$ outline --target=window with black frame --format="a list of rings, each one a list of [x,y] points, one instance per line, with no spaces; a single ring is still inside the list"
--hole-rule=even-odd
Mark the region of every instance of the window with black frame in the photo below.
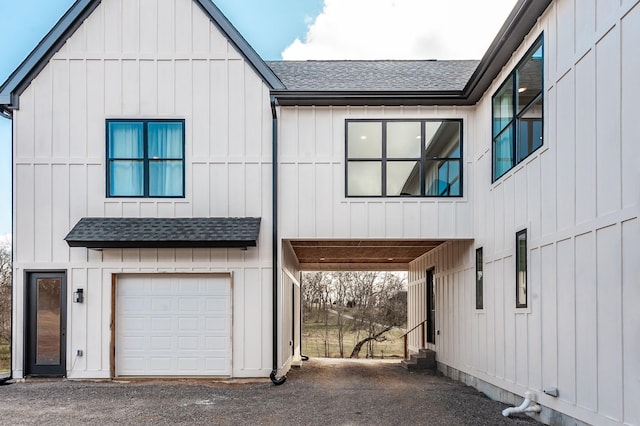
[[[528,303],[527,300],[527,232],[526,229],[516,233],[516,308],[526,308]]]
[[[476,309],[480,310],[483,309],[483,248],[477,248],[476,251]]]
[[[493,118],[493,141],[492,145],[493,161],[493,167],[492,180],[495,181],[541,146],[543,142],[543,42],[542,35],[492,98]]]
[[[346,120],[346,197],[462,197],[462,122],[458,120]]]
[[[107,120],[107,197],[184,197],[184,120]]]

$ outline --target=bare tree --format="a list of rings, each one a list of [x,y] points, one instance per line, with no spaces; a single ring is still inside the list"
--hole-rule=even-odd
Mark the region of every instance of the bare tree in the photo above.
[[[9,342],[11,335],[11,304],[12,282],[12,273],[11,252],[9,246],[0,241],[0,342]]]
[[[394,273],[385,272],[381,273],[367,273],[361,277],[363,281],[361,299],[365,308],[357,310],[358,315],[356,323],[364,334],[355,345],[349,358],[358,358],[363,345],[367,345],[367,357],[373,357],[375,343],[386,341],[385,334],[395,327],[403,325],[406,321],[406,295],[404,279]]]

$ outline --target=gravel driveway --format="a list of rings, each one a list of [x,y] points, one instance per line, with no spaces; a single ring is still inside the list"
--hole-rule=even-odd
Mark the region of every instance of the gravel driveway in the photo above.
[[[524,415],[514,418],[506,418],[501,415],[504,404],[492,401],[472,388],[444,377],[422,372],[409,372],[401,367],[398,362],[356,360],[352,361],[316,359],[304,363],[302,368],[291,370],[284,385],[276,387],[268,380],[222,382],[199,380],[100,382],[31,379],[26,382],[0,387],[0,423],[15,425],[75,425],[83,424],[116,425],[128,424],[145,425],[184,424],[249,425],[382,425],[405,424],[440,425],[516,425],[537,423]]]

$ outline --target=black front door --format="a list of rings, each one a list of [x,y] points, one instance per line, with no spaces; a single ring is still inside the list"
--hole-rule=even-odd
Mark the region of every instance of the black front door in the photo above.
[[[26,279],[26,314],[25,323],[26,327],[25,344],[25,374],[31,376],[65,377],[66,371],[66,272],[28,272]]]

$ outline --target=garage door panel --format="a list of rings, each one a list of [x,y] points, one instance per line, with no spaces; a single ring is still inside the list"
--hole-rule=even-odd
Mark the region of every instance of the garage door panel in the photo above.
[[[231,292],[229,278],[220,276],[168,275],[159,274],[154,276],[126,275],[118,277],[116,288],[116,375],[163,375],[186,376],[211,375],[231,376]]]

